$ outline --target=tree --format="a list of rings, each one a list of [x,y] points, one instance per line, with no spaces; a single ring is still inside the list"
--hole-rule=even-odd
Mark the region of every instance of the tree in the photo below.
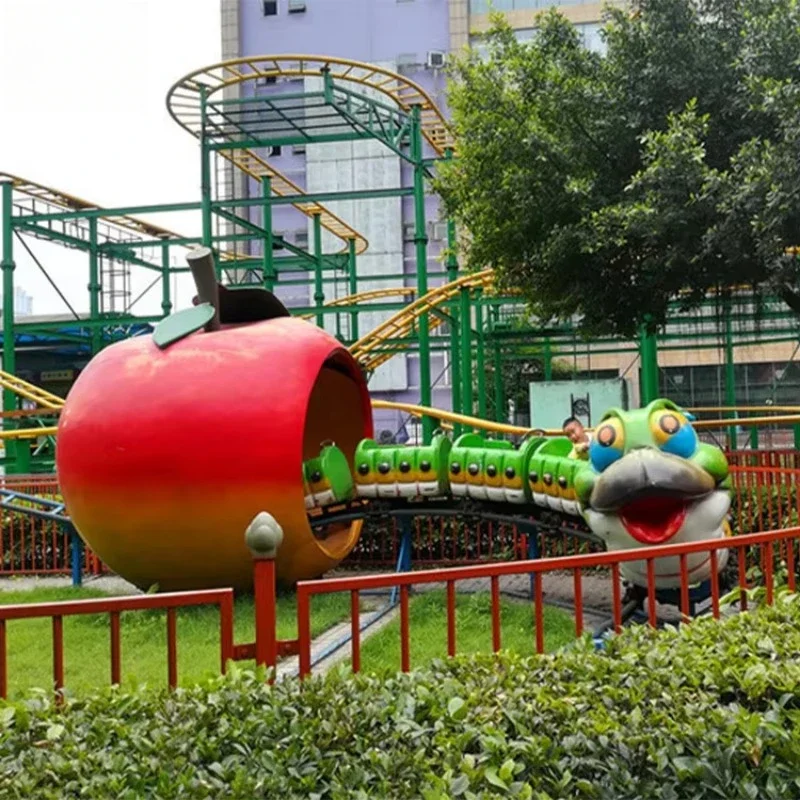
[[[653,327],[664,323],[671,301],[687,311],[711,291],[749,284],[756,293],[776,292],[796,311],[800,311],[800,269],[789,248],[800,243],[800,0],[638,0],[632,10],[606,10],[603,54],[584,49],[575,28],[555,11],[541,15],[536,38],[521,44],[498,15],[488,36],[485,58],[473,52],[455,61],[449,95],[457,141],[457,158],[443,166],[436,184],[446,208],[465,232],[462,256],[470,267],[494,266],[501,287],[521,289],[539,320],[562,320],[577,317],[584,333],[634,335],[643,323]]]

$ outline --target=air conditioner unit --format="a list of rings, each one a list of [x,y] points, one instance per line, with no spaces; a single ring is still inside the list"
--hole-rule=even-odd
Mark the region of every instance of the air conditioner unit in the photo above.
[[[292,146],[292,154],[302,154],[306,153],[306,144],[296,144]]]
[[[444,67],[446,63],[446,53],[443,51],[428,51],[426,63],[428,68],[433,69],[440,69]]]
[[[288,13],[304,13],[306,10],[306,2],[303,0],[289,0],[288,9]]]

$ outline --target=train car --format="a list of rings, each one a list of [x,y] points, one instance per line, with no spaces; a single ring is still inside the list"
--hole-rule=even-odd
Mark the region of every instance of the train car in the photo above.
[[[333,442],[322,442],[320,456],[304,463],[303,470],[305,497],[305,505],[307,509],[320,508],[336,503],[346,502],[352,498],[354,491],[352,474],[346,456]]]
[[[361,441],[355,453],[355,476],[356,490],[359,496],[368,498],[387,497],[403,497],[409,499],[450,494],[447,476],[447,462],[451,447],[450,439],[442,432],[437,432],[430,444],[421,446],[380,445],[370,439]]]
[[[562,437],[558,437],[547,440],[531,454],[529,465],[529,484],[532,494],[533,503],[543,507],[548,507],[556,511],[564,511],[558,479],[560,467],[564,461],[571,460],[567,458],[573,446],[569,439]],[[565,480],[571,480],[572,472],[568,472],[568,465],[564,465],[562,472]]]
[[[530,460],[534,452],[547,440],[543,437],[530,437],[522,442],[520,447],[504,454],[503,467],[503,476],[504,498],[506,502],[517,504],[523,504],[532,502],[532,493],[529,482],[529,470]]]

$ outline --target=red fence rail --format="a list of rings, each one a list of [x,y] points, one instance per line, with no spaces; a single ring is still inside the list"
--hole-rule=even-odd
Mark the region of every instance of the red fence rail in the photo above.
[[[800,527],[791,529],[743,535],[738,537],[648,548],[646,557],[641,550],[608,552],[531,561],[500,563],[413,572],[340,578],[300,582],[297,587],[299,673],[302,678],[311,672],[311,645],[310,628],[311,598],[316,595],[338,592],[350,592],[352,615],[351,661],[354,672],[360,670],[359,603],[360,593],[365,591],[399,589],[400,607],[401,670],[410,670],[409,603],[409,587],[427,584],[445,584],[447,588],[446,606],[448,655],[456,654],[455,585],[460,580],[489,579],[491,588],[492,645],[495,653],[501,648],[501,621],[498,580],[503,576],[530,576],[533,583],[533,606],[536,652],[543,653],[544,643],[542,574],[572,571],[574,582],[576,638],[583,633],[582,574],[584,570],[603,568],[611,570],[613,629],[620,630],[622,618],[622,604],[620,588],[620,564],[633,561],[645,561],[647,570],[647,614],[650,625],[656,626],[655,561],[661,558],[679,558],[680,610],[686,620],[690,616],[690,589],[688,555],[707,552],[712,574],[716,576],[720,551],[735,550],[738,554],[738,582],[741,607],[747,609],[747,592],[750,588],[745,568],[747,550],[759,551],[767,604],[773,603],[775,547],[787,566],[789,591],[795,591],[796,542],[800,537]],[[720,611],[720,590],[718,580],[711,580],[711,605],[713,617],[718,618]]]
[[[144,610],[166,610],[166,620],[168,686],[173,689],[177,684],[177,666],[178,660],[176,615],[177,609],[205,605],[218,605],[220,617],[220,669],[224,674],[228,660],[234,658],[233,629],[233,606],[234,594],[232,588],[189,592],[31,604],[0,605],[0,697],[6,699],[8,694],[7,621],[21,619],[52,618],[53,678],[57,702],[63,699],[64,669],[63,621],[65,617],[94,614],[108,614],[110,621],[111,684],[118,684],[121,680],[121,664],[120,613]]]

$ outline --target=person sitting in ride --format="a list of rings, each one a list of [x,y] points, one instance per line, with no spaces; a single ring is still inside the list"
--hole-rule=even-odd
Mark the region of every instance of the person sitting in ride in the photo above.
[[[589,456],[589,448],[591,441],[591,435],[587,432],[579,419],[574,416],[571,416],[564,421],[562,427],[563,431],[573,444],[573,448],[568,457],[575,459],[588,460]]]

